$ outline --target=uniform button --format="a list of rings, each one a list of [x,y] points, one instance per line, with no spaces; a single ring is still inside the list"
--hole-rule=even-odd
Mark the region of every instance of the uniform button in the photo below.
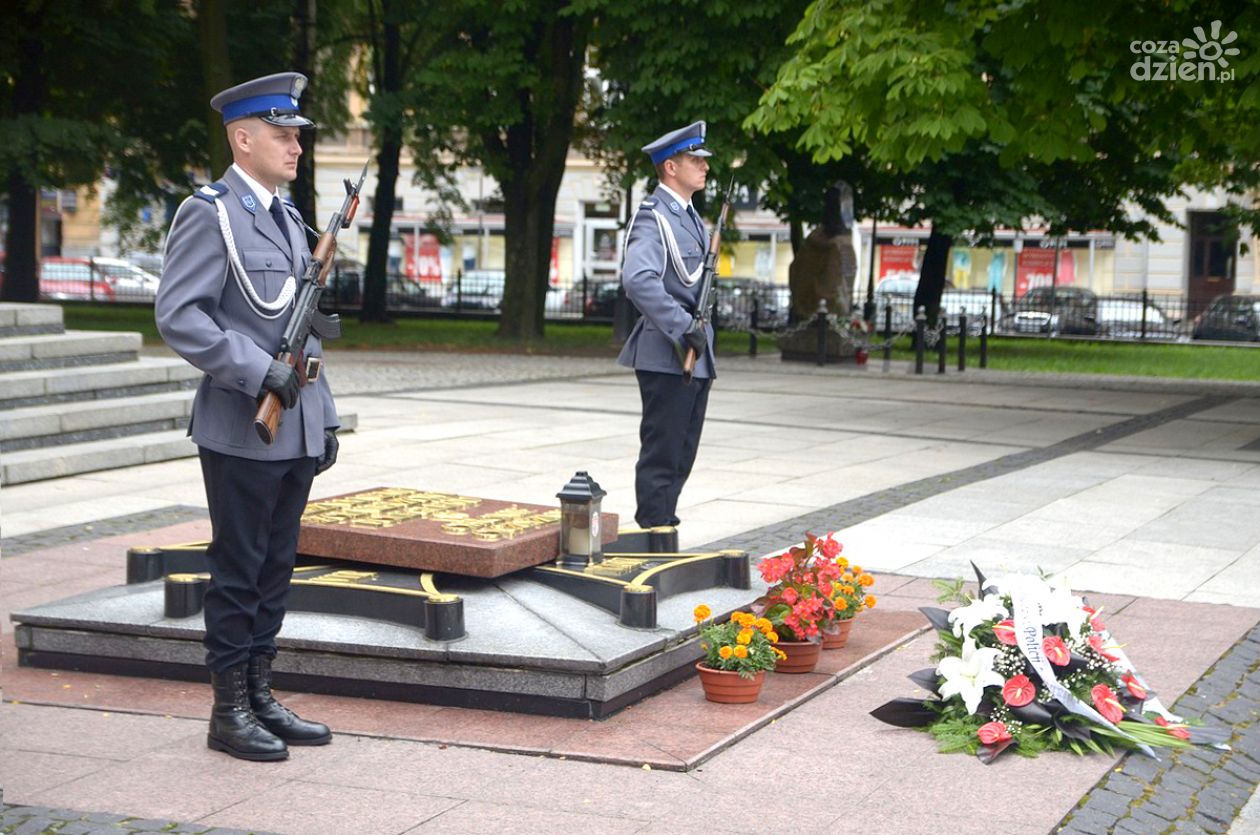
[[[246,382],[245,379],[241,378],[243,379],[238,379],[238,385],[243,386],[245,386]]]
[[[272,265],[272,260],[269,259],[265,262],[267,267],[271,267]]]

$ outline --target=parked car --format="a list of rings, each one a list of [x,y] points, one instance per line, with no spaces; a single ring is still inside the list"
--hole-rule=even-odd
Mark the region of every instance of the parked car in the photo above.
[[[880,281],[875,287],[875,327],[878,332],[882,333],[888,320],[886,310],[891,309],[891,327],[893,334],[914,331],[914,309],[913,300],[917,287],[917,278],[893,277]]]
[[[619,281],[606,281],[588,285],[586,290],[585,317],[599,319],[613,319],[615,312],[617,299],[622,285]]]
[[[967,319],[967,334],[978,335],[992,316],[994,322],[1000,322],[1005,315],[1005,304],[1000,295],[995,297],[985,290],[945,290],[941,295],[940,308],[945,318],[947,333],[958,333],[960,329],[960,313],[965,311]]]
[[[757,310],[757,325],[759,329],[772,329],[786,325],[790,306],[790,291],[788,287],[750,278],[717,278],[714,289],[715,295],[714,319],[717,326],[724,328],[750,328],[754,304]]]
[[[1171,318],[1156,304],[1148,299],[1143,312],[1143,302],[1140,298],[1103,298],[1098,300],[1097,319],[1099,335],[1119,339],[1142,339],[1172,340],[1181,337],[1180,320]]]
[[[1031,289],[1022,297],[1016,300],[1012,308],[1011,329],[1016,333],[1039,334],[1097,335],[1099,331],[1097,306],[1098,302],[1097,296],[1088,289],[1076,287],[1056,287],[1044,286]]]
[[[1225,294],[1214,298],[1205,311],[1195,319],[1192,332],[1192,339],[1242,341],[1260,341],[1260,295]]]
[[[91,258],[91,264],[95,268],[98,278],[103,277],[112,287],[119,301],[153,301],[159,284],[159,277],[123,259],[102,257]]]
[[[471,270],[449,283],[441,305],[449,308],[495,310],[499,309],[502,299],[505,273],[501,270]]]
[[[46,256],[40,262],[40,299],[57,301],[68,300],[111,302],[115,301],[115,293],[112,284],[94,268],[90,260],[85,258],[67,258],[56,256]]]

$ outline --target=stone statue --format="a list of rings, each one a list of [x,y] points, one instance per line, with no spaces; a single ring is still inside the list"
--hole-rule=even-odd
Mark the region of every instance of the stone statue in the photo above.
[[[846,319],[850,313],[857,262],[852,242],[852,231],[854,222],[853,191],[846,181],[838,181],[825,192],[822,223],[807,235],[789,267],[789,280],[794,318],[797,322],[807,320],[817,312],[819,299],[826,301],[828,311]]]

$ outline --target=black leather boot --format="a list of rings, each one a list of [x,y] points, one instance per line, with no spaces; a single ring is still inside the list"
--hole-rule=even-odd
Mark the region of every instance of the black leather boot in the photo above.
[[[297,746],[312,746],[328,744],[332,738],[330,728],[321,723],[304,720],[276,700],[271,691],[271,658],[267,656],[253,656],[248,663],[248,692],[250,705],[255,716],[269,731],[289,744]]]
[[[247,688],[247,665],[243,662],[219,673],[211,672],[211,681],[215,699],[207,740],[208,748],[245,760],[272,761],[287,759],[288,751],[285,742],[263,726],[251,711]]]

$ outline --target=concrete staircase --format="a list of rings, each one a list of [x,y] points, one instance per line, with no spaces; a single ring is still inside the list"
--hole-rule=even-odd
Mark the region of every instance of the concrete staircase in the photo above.
[[[9,485],[197,455],[196,448],[186,435],[194,392],[202,374],[180,358],[140,357],[141,337],[138,333],[65,331],[60,306],[0,303],[0,484]],[[355,415],[342,416],[343,429],[353,429]]]

